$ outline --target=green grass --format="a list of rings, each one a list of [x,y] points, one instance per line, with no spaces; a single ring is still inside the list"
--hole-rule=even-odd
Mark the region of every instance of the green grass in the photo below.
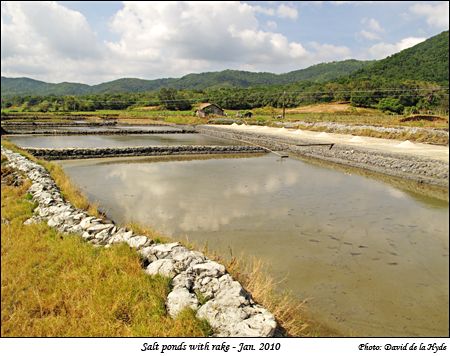
[[[166,315],[165,302],[169,289],[170,280],[160,276],[149,276],[144,273],[137,253],[126,245],[117,245],[108,249],[96,248],[86,243],[78,236],[62,234],[42,223],[25,226],[23,222],[31,216],[34,204],[27,199],[26,192],[30,182],[18,187],[2,185],[1,194],[1,265],[2,271],[1,286],[2,290],[1,307],[1,336],[159,336],[207,336],[211,334],[211,330],[207,322],[195,318],[193,311],[186,309],[175,320]],[[9,220],[5,225],[3,218]]]

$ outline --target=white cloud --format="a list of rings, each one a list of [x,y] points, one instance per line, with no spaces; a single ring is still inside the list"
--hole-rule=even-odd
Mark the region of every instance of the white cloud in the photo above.
[[[364,30],[361,30],[359,33],[360,36],[366,39],[371,40],[377,40],[381,39],[380,35],[376,33]]]
[[[276,30],[277,28],[277,23],[274,21],[267,21],[267,24],[266,22],[267,27],[271,30]]]
[[[449,29],[449,2],[443,1],[436,5],[423,3],[415,4],[410,7],[410,10],[413,14],[425,17],[428,25],[432,27],[443,29]]]
[[[252,5],[252,7],[255,12],[264,14],[270,16],[274,16],[275,14],[275,9],[273,8],[264,7],[257,5]]]
[[[376,19],[370,18],[362,18],[361,23],[367,28],[363,30],[362,30],[357,34],[367,40],[378,40],[382,39],[380,34],[384,32],[384,30]]]
[[[377,20],[372,18],[366,19],[368,18],[364,18],[362,21],[363,25],[367,25],[368,29],[373,31],[376,32],[382,32],[384,31]]]
[[[96,37],[82,14],[64,7],[55,2],[34,2],[30,3],[16,2],[7,2],[2,5],[2,59],[19,54],[29,53],[38,54],[50,53],[75,59],[88,56],[95,56],[99,54]]]
[[[348,47],[344,46],[339,46],[328,44],[322,44],[315,42],[311,42],[310,45],[314,50],[312,55],[315,59],[313,62],[317,63],[321,61],[340,60],[349,59],[351,56],[351,51]]]
[[[267,16],[276,16],[282,18],[287,18],[295,20],[298,16],[298,12],[296,8],[285,4],[281,4],[276,7],[277,8],[271,7],[266,7],[258,5],[254,5],[250,4],[248,4],[255,13],[259,13],[263,14]],[[268,2],[266,3],[270,3],[272,2]]]
[[[262,8],[238,2],[206,2],[202,3],[188,2],[169,3],[165,2],[153,2],[144,4],[139,2],[125,2],[123,9],[118,12],[112,20],[111,27],[120,37],[120,41],[107,43],[110,49],[116,57],[132,62],[134,68],[147,75],[153,74],[157,71],[164,75],[180,75],[195,71],[214,70],[215,68],[234,67],[250,64],[255,65],[277,66],[289,65],[293,60],[307,59],[307,52],[300,43],[289,41],[283,34],[261,30],[254,12],[263,12]]]
[[[369,58],[376,59],[381,59],[398,52],[403,50],[414,46],[423,41],[427,38],[411,37],[407,37],[409,38],[405,38],[394,44],[386,43],[382,42],[372,46],[368,50]]]
[[[301,43],[290,39],[279,31],[275,21],[258,19],[258,13],[264,12],[293,19],[299,15],[294,7],[279,3],[267,4],[274,12],[259,9],[251,4],[236,2],[124,2],[122,8],[110,20],[110,30],[114,32],[116,39],[102,42],[96,35],[83,15],[54,2],[33,3],[29,2],[2,3],[2,76],[27,76],[42,80],[55,82],[66,81],[78,81],[92,84],[124,77],[136,77],[149,79],[167,77],[178,77],[189,73],[228,69],[239,69],[256,71],[285,72],[302,68],[325,61],[347,59],[353,54],[348,47],[325,43],[312,42],[305,46]],[[399,44],[391,45],[382,43],[371,48],[371,56],[380,56],[380,52],[395,52]],[[368,29],[377,29],[377,21],[368,18],[366,25]]]
[[[278,6],[277,11],[277,15],[282,18],[296,19],[298,16],[298,12],[296,8],[283,4],[282,4]]]
[[[264,11],[275,16],[295,17],[297,11],[287,6],[278,6],[276,11],[270,11],[239,2],[124,2],[123,7],[111,18],[110,29],[118,36],[116,41],[100,42],[83,15],[55,2],[2,2],[2,76],[28,76],[47,81],[79,81],[92,83],[124,77],[158,78],[168,76],[178,76],[193,72],[251,67],[260,70],[285,71],[309,64],[308,54],[300,42],[291,41],[284,35],[276,32],[276,22],[270,22],[268,31],[263,31],[255,13]]]
[[[55,2],[2,2],[1,29],[2,33],[1,50],[1,59],[2,75],[11,76],[28,76],[37,77],[43,80],[53,80],[60,78],[71,80],[87,79],[93,74],[97,75],[102,72],[96,63],[102,60],[103,52],[102,44],[98,40],[85,18],[81,13],[69,9]]]

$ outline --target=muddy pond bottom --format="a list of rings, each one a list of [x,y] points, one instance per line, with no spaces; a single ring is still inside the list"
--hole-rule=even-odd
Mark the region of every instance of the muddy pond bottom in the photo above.
[[[449,274],[448,235],[449,231],[448,202],[403,190],[374,179],[318,166],[295,159],[279,160],[275,155],[264,155],[259,157],[190,159],[186,157],[167,159],[96,159],[59,162],[74,182],[116,222],[136,221],[150,226],[170,237],[190,240],[198,246],[205,245],[224,256],[254,256],[263,260],[272,276],[281,281],[279,290],[291,290],[298,299],[307,299],[313,318],[343,335],[360,336],[448,336]]]

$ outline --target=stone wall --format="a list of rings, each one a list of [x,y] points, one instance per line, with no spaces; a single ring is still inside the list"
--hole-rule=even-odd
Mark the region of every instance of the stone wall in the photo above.
[[[149,237],[136,234],[109,221],[104,221],[75,208],[63,199],[59,190],[47,171],[41,166],[1,146],[1,151],[8,159],[10,167],[24,172],[33,183],[29,190],[38,205],[34,216],[24,223],[29,224],[39,221],[46,221],[48,225],[64,233],[74,233],[82,236],[82,238],[98,247],[108,247],[116,243],[125,243],[137,250],[142,259],[145,270],[150,275],[159,274],[172,278],[172,289],[168,296],[166,303],[168,313],[174,318],[185,306],[195,310],[198,317],[206,319],[214,329],[214,336],[237,336],[241,337],[258,336],[273,336],[277,328],[277,324],[273,315],[261,306],[255,303],[248,292],[228,274],[224,266],[209,259],[200,252],[190,250],[177,242],[165,244],[154,243]]]
[[[268,150],[254,146],[212,146],[190,145],[179,145],[175,146],[153,146],[131,147],[105,148],[72,148],[58,149],[36,148],[24,148],[34,156],[43,158],[48,160],[65,159],[98,158],[111,157],[144,156],[186,155],[191,154],[226,154],[249,153],[264,153]]]
[[[60,130],[56,129],[52,130],[34,129],[25,129],[21,128],[19,129],[2,126],[2,130],[4,130],[4,133],[10,135],[120,135],[143,134],[178,134],[197,133],[197,131],[190,129],[179,129],[175,130],[171,129],[163,130],[141,130],[133,129],[125,130],[113,129],[101,131],[77,130]]]
[[[314,142],[307,139],[283,137],[261,133],[237,131],[226,127],[198,126],[197,129],[199,133],[220,138],[238,140],[251,144],[255,144],[263,146],[275,151],[281,151],[290,152],[300,156],[310,157],[330,161],[332,162],[365,169],[402,178],[409,179],[422,183],[448,187],[449,167],[447,162],[425,158],[414,157],[395,153],[386,153],[342,144],[334,145],[332,149],[327,146],[297,146],[300,144],[309,144]]]

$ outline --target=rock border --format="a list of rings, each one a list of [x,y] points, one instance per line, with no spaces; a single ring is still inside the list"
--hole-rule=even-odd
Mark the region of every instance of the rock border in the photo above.
[[[318,142],[304,138],[293,138],[276,136],[276,133],[261,133],[237,131],[227,127],[209,126],[197,126],[199,133],[219,138],[237,140],[253,144],[257,144],[268,148],[275,151],[284,151],[293,153],[302,156],[315,158],[349,166],[366,169],[375,172],[412,180],[416,182],[440,186],[448,187],[449,177],[449,167],[448,162],[419,157],[415,157],[398,153],[392,153],[373,151],[359,147],[342,144],[335,144],[331,150],[328,146],[318,147],[297,146],[301,144],[317,143]]]
[[[107,248],[116,243],[126,243],[140,254],[147,274],[152,275],[158,274],[172,278],[172,289],[167,298],[166,305],[169,316],[176,317],[180,311],[187,307],[195,309],[197,317],[206,319],[212,327],[214,332],[213,336],[222,337],[272,337],[277,329],[277,322],[272,314],[254,301],[248,292],[228,274],[224,266],[209,259],[200,252],[191,250],[183,246],[178,242],[162,244],[156,243],[146,236],[133,234],[133,231],[117,227],[114,223],[102,220],[74,207],[63,199],[58,187],[44,167],[2,146],[0,151],[7,157],[9,166],[22,172],[33,182],[29,190],[38,206],[33,217],[23,223],[30,224],[39,221],[46,221],[48,225],[64,233],[76,233],[95,246]]]
[[[67,159],[95,158],[114,157],[143,156],[156,156],[179,155],[216,154],[233,154],[264,153],[269,152],[262,148],[254,146],[228,146],[182,145],[172,146],[150,146],[98,148],[65,148],[61,149],[22,147],[34,156],[43,158],[48,160]]]
[[[128,135],[137,134],[141,135],[148,134],[191,134],[198,133],[194,130],[186,129],[179,129],[175,130],[171,129],[163,130],[148,130],[136,129],[122,130],[116,129],[106,130],[102,131],[102,130],[95,131],[83,130],[74,131],[70,130],[45,130],[41,129],[31,130],[22,130],[12,129],[6,128],[2,126],[2,128],[5,132],[6,135],[60,135],[64,136],[89,135]]]

